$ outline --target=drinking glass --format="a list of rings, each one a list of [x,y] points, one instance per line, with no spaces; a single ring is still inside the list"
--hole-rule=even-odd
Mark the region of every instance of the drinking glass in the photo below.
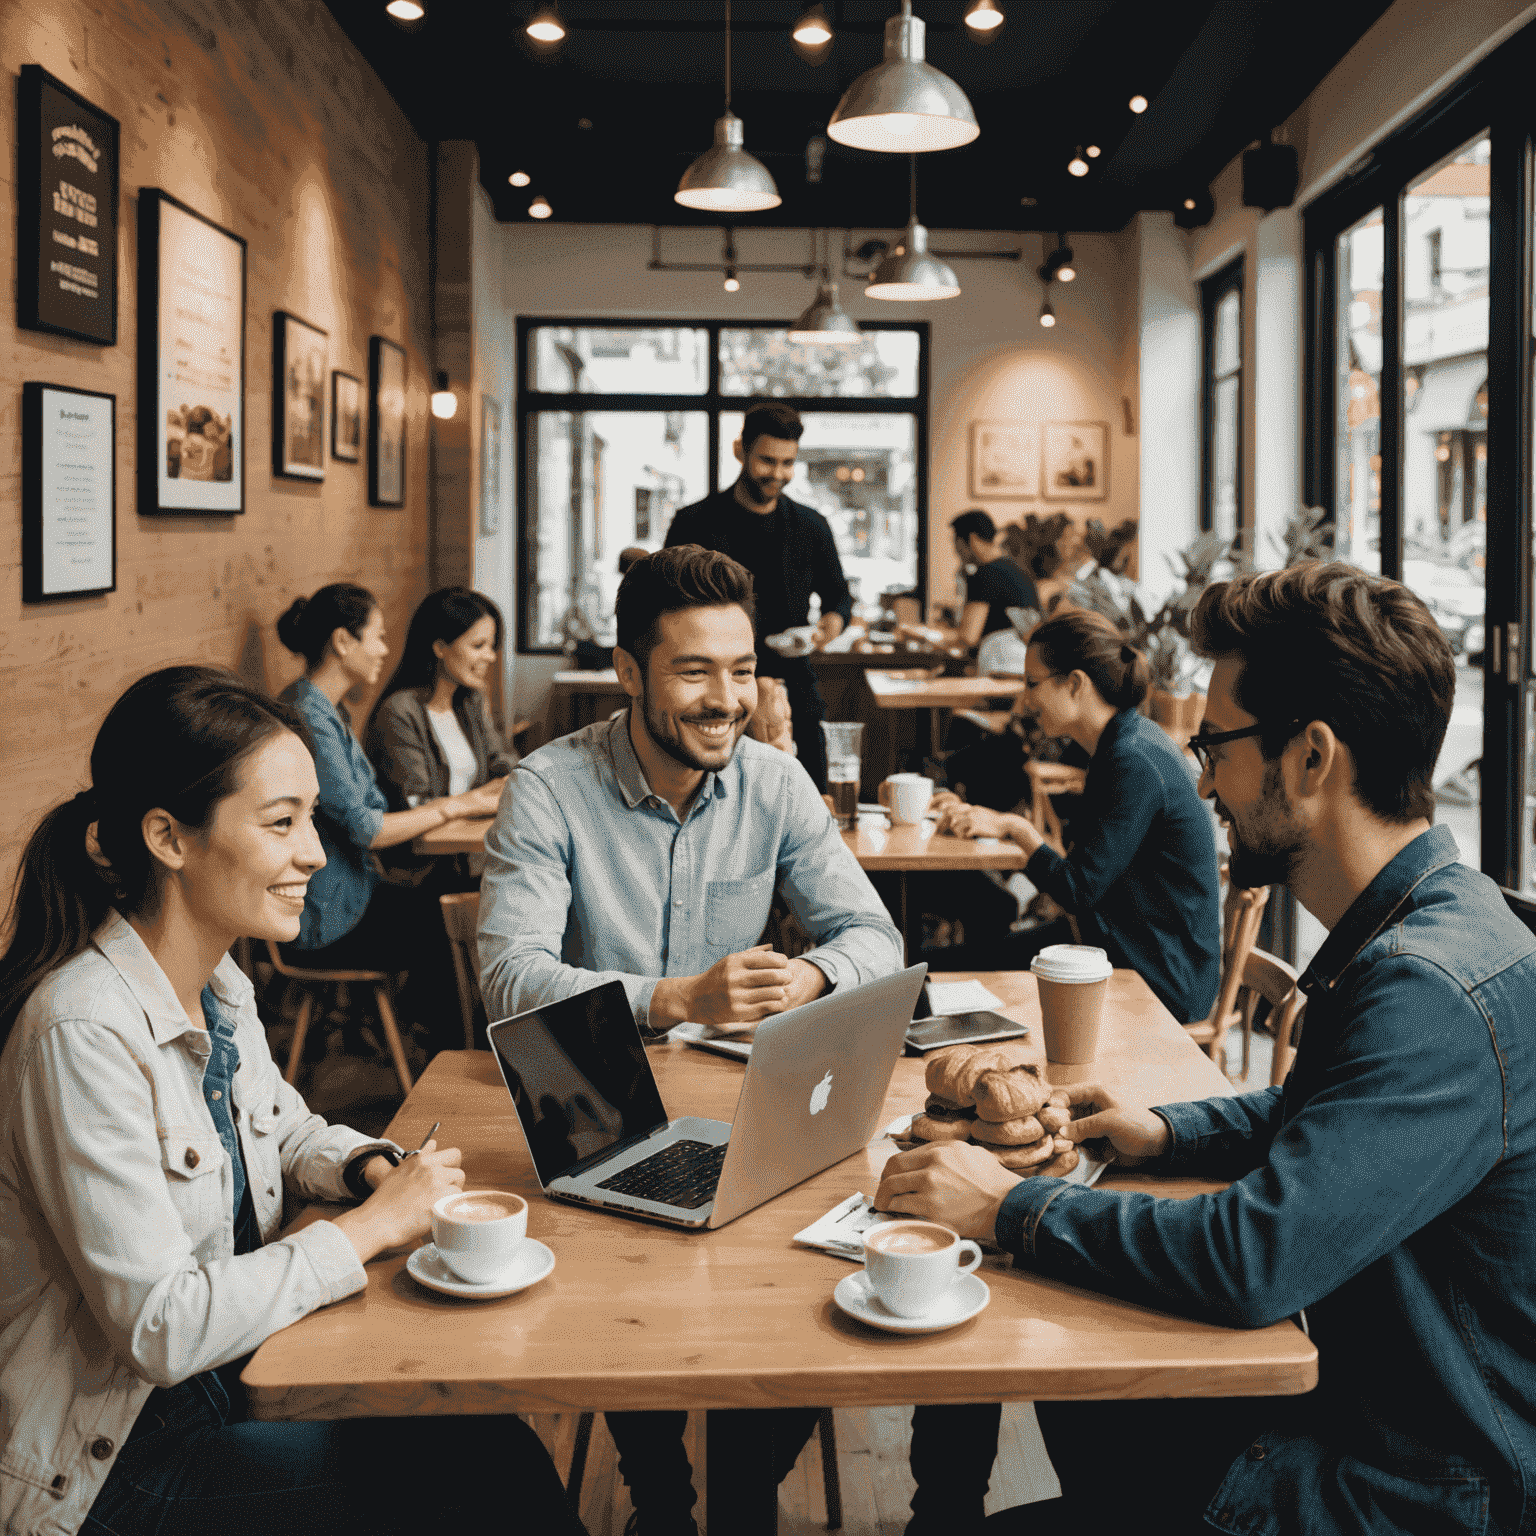
[[[822,722],[828,762],[828,786],[838,827],[843,830],[851,829],[856,823],[861,767],[862,723]]]

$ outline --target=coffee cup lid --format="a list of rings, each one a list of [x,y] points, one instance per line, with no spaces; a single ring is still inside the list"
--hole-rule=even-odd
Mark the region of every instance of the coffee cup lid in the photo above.
[[[1109,978],[1113,970],[1105,950],[1094,946],[1069,944],[1060,944],[1045,947],[1032,960],[1030,968],[1036,975],[1052,981],[1072,983],[1095,982]]]

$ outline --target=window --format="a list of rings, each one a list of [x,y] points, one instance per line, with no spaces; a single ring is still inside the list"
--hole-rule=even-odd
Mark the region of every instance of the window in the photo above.
[[[1241,544],[1242,448],[1243,265],[1241,258],[1202,283],[1203,341],[1203,480],[1201,528]]]
[[[520,534],[519,651],[558,652],[569,637],[610,638],[620,550],[626,547],[661,548],[676,510],[733,483],[739,470],[733,453],[747,400],[778,399],[799,409],[806,428],[788,495],[821,511],[831,525],[855,603],[877,603],[883,591],[919,589],[925,580],[926,325],[865,323],[866,342],[859,348],[803,347],[790,343],[782,326],[521,320],[519,324]]]

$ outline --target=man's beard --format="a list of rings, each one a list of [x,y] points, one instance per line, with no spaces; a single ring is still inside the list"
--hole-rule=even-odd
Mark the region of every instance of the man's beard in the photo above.
[[[736,720],[742,727],[731,736],[724,764],[703,759],[690,751],[675,728],[671,726],[666,717],[652,708],[648,684],[643,681],[641,702],[644,724],[653,743],[676,762],[692,771],[715,772],[730,761],[750,714],[745,708],[734,715],[711,710],[681,717],[682,723],[699,723],[718,720]]]
[[[1246,840],[1231,812],[1217,798],[1215,807],[1231,828],[1232,844],[1230,852],[1229,879],[1234,888],[1252,889],[1264,886],[1289,885],[1299,864],[1305,840],[1302,830],[1291,815],[1281,782],[1279,761],[1266,764],[1260,799]]]
[[[771,481],[765,484],[743,470],[739,480],[750,500],[759,505],[764,505],[777,500],[783,491],[777,482]]]

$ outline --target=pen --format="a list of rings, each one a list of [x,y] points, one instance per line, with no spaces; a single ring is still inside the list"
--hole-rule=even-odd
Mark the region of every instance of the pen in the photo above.
[[[405,1152],[402,1157],[402,1161],[406,1158],[412,1157],[425,1148],[435,1135],[441,1124],[440,1120],[430,1128],[419,1148]]]

